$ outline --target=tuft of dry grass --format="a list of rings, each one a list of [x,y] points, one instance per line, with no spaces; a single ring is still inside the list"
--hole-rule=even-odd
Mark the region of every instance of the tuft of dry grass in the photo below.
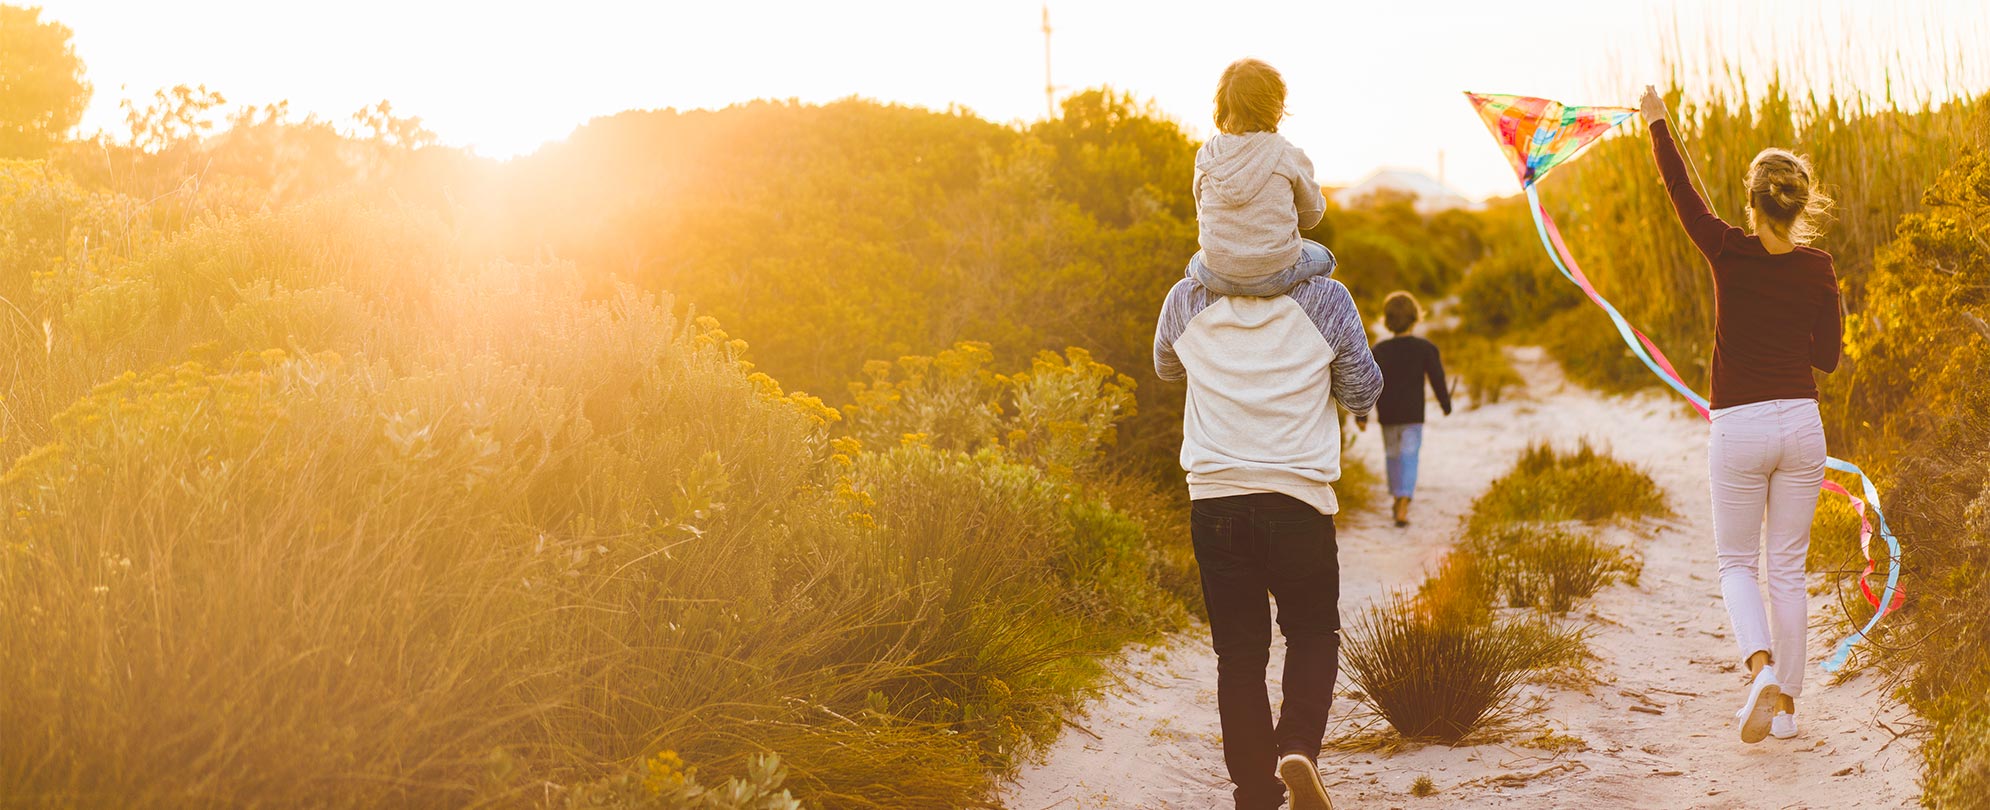
[[[1405,739],[1455,744],[1485,724],[1510,716],[1516,708],[1515,691],[1533,673],[1570,662],[1582,654],[1581,633],[1541,618],[1515,617],[1482,622],[1463,620],[1458,614],[1435,610],[1414,597],[1398,594],[1362,612],[1349,627],[1341,651],[1351,679],[1368,703]]]
[[[1491,527],[1468,538],[1462,552],[1474,558],[1484,595],[1509,607],[1534,607],[1557,613],[1567,613],[1577,600],[1589,598],[1602,588],[1621,581],[1635,584],[1641,566],[1636,558],[1585,533],[1576,533],[1564,528],[1534,523],[1509,523]]]
[[[1383,482],[1381,476],[1363,461],[1344,453],[1341,460],[1341,477],[1333,486],[1342,514],[1361,513],[1375,508],[1381,500]]]
[[[1409,790],[1410,794],[1420,798],[1424,798],[1436,795],[1438,791],[1431,777],[1427,775],[1419,775],[1413,782]]]
[[[1586,751],[1590,747],[1583,739],[1567,734],[1556,732],[1553,728],[1544,726],[1533,736],[1516,741],[1519,746],[1558,754],[1562,753]]]

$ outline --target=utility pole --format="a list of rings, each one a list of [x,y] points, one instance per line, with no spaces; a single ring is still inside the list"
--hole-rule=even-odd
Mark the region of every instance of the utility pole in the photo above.
[[[1055,87],[1052,80],[1051,63],[1051,39],[1052,29],[1046,0],[1042,6],[1042,30],[1045,42],[1045,84],[1044,89],[1046,100],[1046,108],[1047,120],[1056,118]]]

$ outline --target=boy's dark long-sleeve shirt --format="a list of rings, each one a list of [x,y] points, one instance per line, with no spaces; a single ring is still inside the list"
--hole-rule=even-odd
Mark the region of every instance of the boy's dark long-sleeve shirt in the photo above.
[[[1427,378],[1445,415],[1451,414],[1452,406],[1439,351],[1430,341],[1412,335],[1401,335],[1383,341],[1373,346],[1373,354],[1383,376],[1383,387],[1376,409],[1377,419],[1382,425],[1420,424],[1425,421],[1424,383]]]
[[[1804,245],[1784,254],[1771,254],[1758,239],[1714,215],[1694,187],[1666,120],[1651,126],[1654,156],[1680,222],[1710,265],[1716,293],[1715,342],[1712,359],[1712,407],[1717,409],[1777,399],[1818,398],[1818,391],[1810,369],[1814,367],[1828,373],[1836,369],[1841,349],[1842,323],[1839,293],[1831,254]]]

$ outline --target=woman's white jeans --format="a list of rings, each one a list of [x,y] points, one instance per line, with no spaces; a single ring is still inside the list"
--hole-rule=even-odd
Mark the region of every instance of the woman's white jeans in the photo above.
[[[1722,592],[1744,664],[1757,651],[1769,651],[1780,690],[1794,698],[1800,694],[1806,664],[1807,601],[1805,567],[1813,515],[1824,475],[1827,450],[1817,401],[1809,399],[1781,399],[1713,410],[1709,454],[1714,526]],[[1765,549],[1768,602],[1767,612],[1758,578]]]

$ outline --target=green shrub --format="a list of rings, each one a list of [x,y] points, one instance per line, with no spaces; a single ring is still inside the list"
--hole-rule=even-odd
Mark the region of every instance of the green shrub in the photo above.
[[[1881,622],[1880,640],[1862,649],[1902,683],[1901,693],[1930,727],[1931,739],[1922,746],[1929,806],[1960,806],[1989,787],[1981,739],[1990,722],[1990,630],[1990,451],[1990,391],[1981,383],[1990,372],[1990,327],[1982,326],[1990,305],[1990,155],[1976,148],[1961,151],[1920,196],[1926,210],[1901,218],[1890,242],[1877,252],[1865,313],[1847,322],[1848,391],[1845,423],[1855,428],[1833,436],[1834,444],[1849,444],[1881,486],[1887,514],[1904,547],[1905,609]],[[1859,565],[1847,514],[1828,558]],[[1871,614],[1868,605],[1847,586],[1848,618],[1856,622]],[[1874,553],[1886,572],[1884,543],[1874,538]],[[1990,112],[1978,112],[1977,125],[1990,128]]]
[[[1811,541],[1807,557],[1807,567],[1810,572],[1831,574],[1835,580],[1857,575],[1865,562],[1858,543],[1860,528],[1859,518],[1845,499],[1829,492],[1821,496],[1813,518]],[[1876,534],[1872,541],[1875,555],[1884,555],[1884,543]]]
[[[1648,475],[1634,466],[1597,451],[1585,438],[1573,452],[1558,451],[1548,443],[1536,443],[1525,450],[1511,471],[1495,481],[1473,504],[1470,525],[1475,534],[1501,524],[1515,522],[1600,521],[1621,518],[1661,517],[1670,514],[1662,491]]]
[[[1039,465],[1059,476],[1096,471],[1106,449],[1117,442],[1117,424],[1135,414],[1134,380],[1097,361],[1084,348],[1070,347],[1063,356],[1047,351],[1038,353],[1028,370],[1005,375],[988,368],[995,357],[987,343],[964,342],[933,357],[904,355],[895,363],[872,361],[865,370],[870,382],[850,384],[854,403],[843,408],[851,435],[869,446],[935,442],[944,449],[967,451],[990,448]]]
[[[1511,197],[1490,201],[1482,215],[1485,248],[1482,256],[1471,266],[1455,289],[1460,330],[1488,338],[1528,336],[1558,313],[1586,305],[1582,293],[1560,274],[1542,248],[1524,198]]]

